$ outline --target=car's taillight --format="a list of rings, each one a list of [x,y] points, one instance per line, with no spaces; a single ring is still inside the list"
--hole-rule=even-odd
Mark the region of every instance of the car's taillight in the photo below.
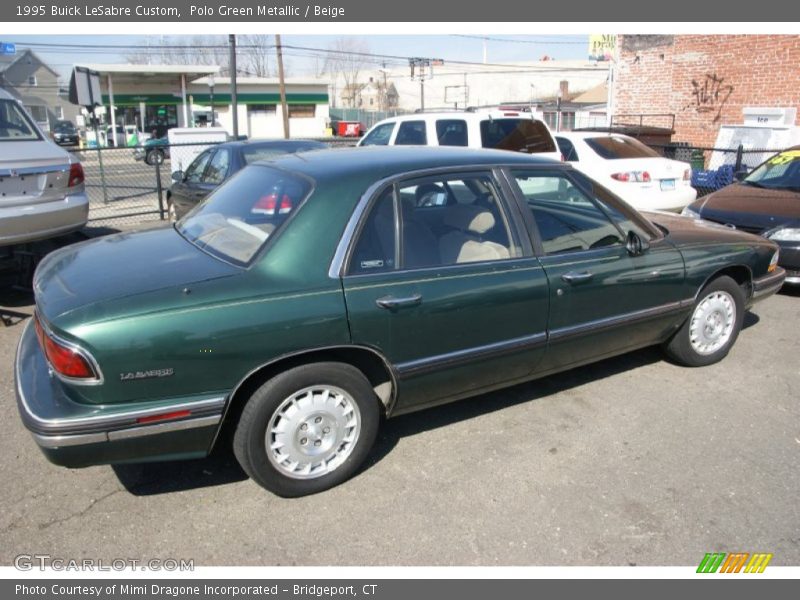
[[[276,214],[276,209],[278,214],[286,214],[290,212],[293,206],[291,200],[288,195],[284,194],[281,199],[279,205],[277,195],[273,193],[262,197],[253,207],[252,212],[265,214],[271,216]]]
[[[628,172],[612,173],[611,177],[616,180],[622,182],[629,182],[646,183],[651,181],[651,177],[648,171],[632,171]]]
[[[686,181],[690,181],[691,179],[691,173],[692,175],[691,169],[686,169],[684,172],[683,176],[683,180]]]
[[[78,185],[84,182],[84,172],[82,166],[79,162],[71,164],[70,168],[69,177],[69,181],[68,186],[73,187]]]
[[[65,377],[76,379],[99,379],[97,374],[84,356],[75,350],[53,339],[42,326],[37,316],[35,320],[36,333],[47,360],[55,371]]]

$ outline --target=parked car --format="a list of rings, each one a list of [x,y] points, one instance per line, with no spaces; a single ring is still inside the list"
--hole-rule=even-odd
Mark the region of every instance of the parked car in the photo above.
[[[427,112],[389,118],[375,124],[359,141],[358,146],[404,145],[439,146],[454,146],[508,150],[538,155],[559,160],[560,154],[550,131],[545,122],[535,118],[532,114],[513,110],[481,110],[477,111]]]
[[[289,155],[245,167],[173,227],[113,235],[58,250],[44,259],[35,273],[35,316],[23,332],[16,359],[16,387],[21,418],[51,462],[66,466],[203,457],[232,431],[235,455],[254,481],[282,496],[298,496],[331,488],[355,474],[371,450],[380,420],[564,370],[657,343],[678,363],[697,367],[721,361],[735,343],[747,306],[775,292],[783,283],[776,244],[760,237],[677,215],[641,214],[566,164],[518,153],[452,148],[352,148]],[[265,194],[290,201],[286,211],[259,211]]]
[[[144,141],[144,143],[134,148],[133,153],[134,159],[138,161],[143,159],[146,164],[153,166],[157,164],[162,165],[166,159],[170,158],[170,149],[168,136],[157,138],[150,138]]]
[[[325,143],[309,140],[245,140],[224,143],[209,148],[198,155],[185,171],[177,171],[172,173],[173,184],[167,194],[168,213],[171,220],[175,221],[193,208],[218,186],[231,176],[252,162],[275,157],[288,153],[294,153],[329,148]],[[290,200],[284,200],[264,194],[260,210],[269,211],[282,210],[287,211],[292,208],[285,205]]]
[[[84,172],[79,160],[57,145],[38,128],[22,105],[4,90],[0,90],[0,246],[8,246],[56,236],[80,229],[87,223],[89,204],[84,187]]]
[[[595,132],[561,132],[556,135],[556,141],[565,160],[573,164],[576,168],[604,186],[639,210],[662,210],[678,212],[696,199],[698,193],[691,185],[691,166],[687,163],[666,158],[636,139],[626,135]]]
[[[786,283],[800,286],[800,146],[795,146],[773,156],[760,165],[741,181],[732,184],[702,198],[684,209],[683,214],[734,227],[741,230],[760,235],[778,244],[781,248],[779,264],[787,271]]]
[[[117,147],[137,146],[148,137],[137,129],[135,125],[127,125],[117,124],[115,128],[110,126],[107,127],[105,132],[106,138],[106,145],[109,147]],[[114,133],[116,128],[116,139],[115,141]]]
[[[80,136],[78,131],[70,120],[59,120],[52,126],[52,138],[58,145],[69,146],[77,146],[80,141]]]

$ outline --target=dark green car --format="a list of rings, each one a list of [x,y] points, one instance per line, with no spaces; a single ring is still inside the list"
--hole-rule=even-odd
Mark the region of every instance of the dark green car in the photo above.
[[[231,432],[234,452],[246,471],[256,482],[282,496],[296,496],[324,490],[353,476],[370,451],[381,419],[492,390],[647,346],[661,343],[674,361],[697,367],[723,359],[737,338],[746,306],[777,291],[783,282],[776,245],[760,237],[674,215],[641,215],[568,165],[505,151],[395,147],[334,150],[288,156],[246,167],[172,228],[109,236],[60,250],[42,261],[35,276],[36,315],[23,334],[17,354],[16,383],[21,418],[51,462],[67,466],[204,457]]]

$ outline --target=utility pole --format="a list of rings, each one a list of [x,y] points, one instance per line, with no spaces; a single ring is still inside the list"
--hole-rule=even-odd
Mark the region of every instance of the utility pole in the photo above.
[[[238,109],[237,86],[236,43],[235,35],[229,34],[229,64],[230,76],[232,120],[233,136],[234,140],[238,139],[239,134],[238,123]]]
[[[409,63],[412,81],[418,79],[420,83],[420,110],[424,111],[425,107],[424,92],[424,83],[426,79],[433,78],[433,65],[442,66],[445,62],[440,59],[418,58],[409,58]]]
[[[277,33],[275,36],[276,44],[276,52],[279,77],[279,88],[283,122],[284,139],[289,139],[290,135],[288,109],[286,97],[285,80],[282,52],[281,37]]]

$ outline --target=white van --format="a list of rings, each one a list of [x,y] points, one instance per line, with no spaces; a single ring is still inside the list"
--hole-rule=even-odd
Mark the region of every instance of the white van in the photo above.
[[[389,118],[375,124],[359,142],[357,146],[389,145],[455,146],[498,149],[535,154],[561,161],[561,154],[547,125],[529,113],[513,110],[495,110],[436,112],[424,112]]]
[[[20,102],[5,91],[0,89],[0,246],[7,246],[52,237],[80,229],[87,223],[89,203],[84,187],[84,172],[80,162],[41,132]]]

